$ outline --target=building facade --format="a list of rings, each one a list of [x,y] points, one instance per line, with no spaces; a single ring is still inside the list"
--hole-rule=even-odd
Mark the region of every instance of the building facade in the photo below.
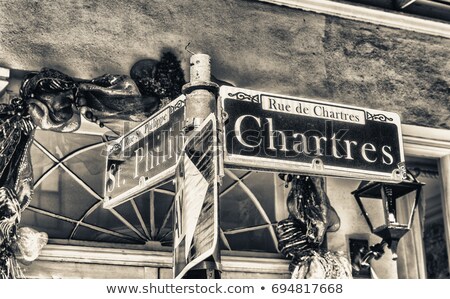
[[[105,73],[128,74],[135,61],[149,58],[159,59],[164,51],[171,51],[180,60],[187,79],[190,51],[206,53],[211,56],[213,76],[238,87],[399,113],[401,118],[406,165],[418,179],[426,184],[422,201],[415,216],[413,229],[400,241],[397,261],[393,261],[389,249],[380,260],[373,261],[369,272],[361,276],[368,278],[448,278],[450,241],[450,25],[447,21],[347,2],[325,1],[253,1],[231,0],[214,2],[198,0],[172,3],[161,1],[131,1],[126,4],[113,1],[74,1],[70,5],[45,2],[12,1],[1,8],[0,66],[11,70],[8,86],[1,99],[5,102],[17,94],[20,82],[25,73],[47,67],[54,68],[77,78],[90,79]],[[108,130],[86,122],[77,132],[62,134],[38,129],[32,151],[35,185],[34,198],[22,218],[22,224],[48,233],[50,240],[38,259],[24,268],[26,277],[79,278],[172,278],[172,205],[175,189],[171,183],[160,186],[108,211],[102,208],[105,179],[105,158],[102,154]],[[220,238],[223,278],[289,278],[288,260],[279,253],[275,227],[277,222],[287,217],[286,199],[289,191],[275,173],[227,169],[219,192]],[[352,244],[363,242],[371,245],[380,241],[369,229],[351,192],[358,188],[360,180],[325,177],[325,190],[341,221],[340,230],[327,234],[326,245],[329,250],[342,251],[350,260]]]

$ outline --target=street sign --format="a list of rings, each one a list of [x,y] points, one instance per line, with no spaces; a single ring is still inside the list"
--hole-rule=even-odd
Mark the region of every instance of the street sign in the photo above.
[[[107,168],[105,182],[105,189],[104,208],[112,208],[168,180],[174,176],[176,163],[182,144],[182,129],[185,116],[185,96],[180,96],[141,124],[122,137],[107,145]]]
[[[225,122],[224,131],[225,154],[224,163],[229,167],[269,171],[317,175],[323,175],[384,181],[401,181],[404,175],[404,158],[400,118],[394,113],[319,101],[308,99],[291,97],[238,88],[223,86],[220,90],[222,113]]]
[[[187,140],[176,171],[176,190],[174,210],[174,278],[183,278],[188,271],[201,262],[213,255],[218,245],[218,189],[217,185],[218,163],[216,122],[215,115],[211,114],[194,133]]]

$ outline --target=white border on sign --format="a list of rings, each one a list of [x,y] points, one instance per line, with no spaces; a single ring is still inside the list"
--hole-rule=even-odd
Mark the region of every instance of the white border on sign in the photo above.
[[[161,183],[167,182],[175,173],[176,164],[159,173],[159,174],[148,179],[136,186],[115,197],[108,199],[107,194],[108,168],[108,156],[106,156],[105,162],[106,166],[104,187],[104,199],[103,208],[107,209],[111,209],[131,198],[139,195],[147,191]],[[183,107],[185,107],[185,102],[186,98],[183,94],[171,102],[166,106],[162,109],[153,115],[129,132],[115,141],[111,142],[111,144],[122,144],[124,139],[128,136],[139,130],[148,122],[157,117],[163,113],[176,105],[179,101],[183,101]],[[109,152],[113,145],[107,145],[107,152]]]
[[[260,157],[254,157],[227,153],[226,136],[227,131],[223,130],[224,164],[236,168],[256,170],[271,172],[287,172],[299,174],[304,174],[330,176],[352,179],[356,179],[375,180],[389,182],[401,182],[401,174],[397,174],[397,170],[390,172],[380,172],[326,165],[322,164],[318,169],[311,163],[289,161]],[[221,86],[219,94],[222,112],[227,113],[224,109],[224,103],[225,99],[233,99],[228,94],[244,93],[250,95],[250,102],[253,97],[261,95],[272,96],[301,102],[304,101],[324,105],[329,105],[342,108],[368,112],[375,115],[382,114],[387,117],[386,122],[396,124],[399,140],[400,162],[405,162],[404,150],[400,117],[397,113],[358,107],[350,105],[332,103],[318,100],[299,97],[294,97],[268,93],[241,88],[226,86]],[[258,162],[254,162],[257,158]],[[258,102],[257,104],[263,105]]]

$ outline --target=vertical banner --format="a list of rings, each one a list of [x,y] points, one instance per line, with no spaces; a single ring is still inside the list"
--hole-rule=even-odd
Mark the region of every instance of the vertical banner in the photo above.
[[[195,129],[191,136],[186,140],[185,145],[176,169],[176,190],[174,211],[174,278],[182,278],[192,268],[214,254],[218,241],[218,188],[217,184],[218,166],[217,134],[215,114],[210,114],[199,128]]]

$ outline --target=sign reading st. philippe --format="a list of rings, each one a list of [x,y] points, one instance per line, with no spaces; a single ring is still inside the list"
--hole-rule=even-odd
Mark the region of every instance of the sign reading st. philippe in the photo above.
[[[104,208],[111,208],[170,179],[175,173],[176,162],[183,144],[182,129],[185,113],[185,96],[180,96],[155,114],[125,135],[109,144],[107,150],[107,164]]]
[[[223,86],[220,90],[221,103],[225,118],[225,152],[224,163],[230,167],[260,170],[325,175],[387,181],[400,181],[403,175],[404,159],[400,118],[394,113],[324,102],[308,99],[290,97],[238,88]]]

